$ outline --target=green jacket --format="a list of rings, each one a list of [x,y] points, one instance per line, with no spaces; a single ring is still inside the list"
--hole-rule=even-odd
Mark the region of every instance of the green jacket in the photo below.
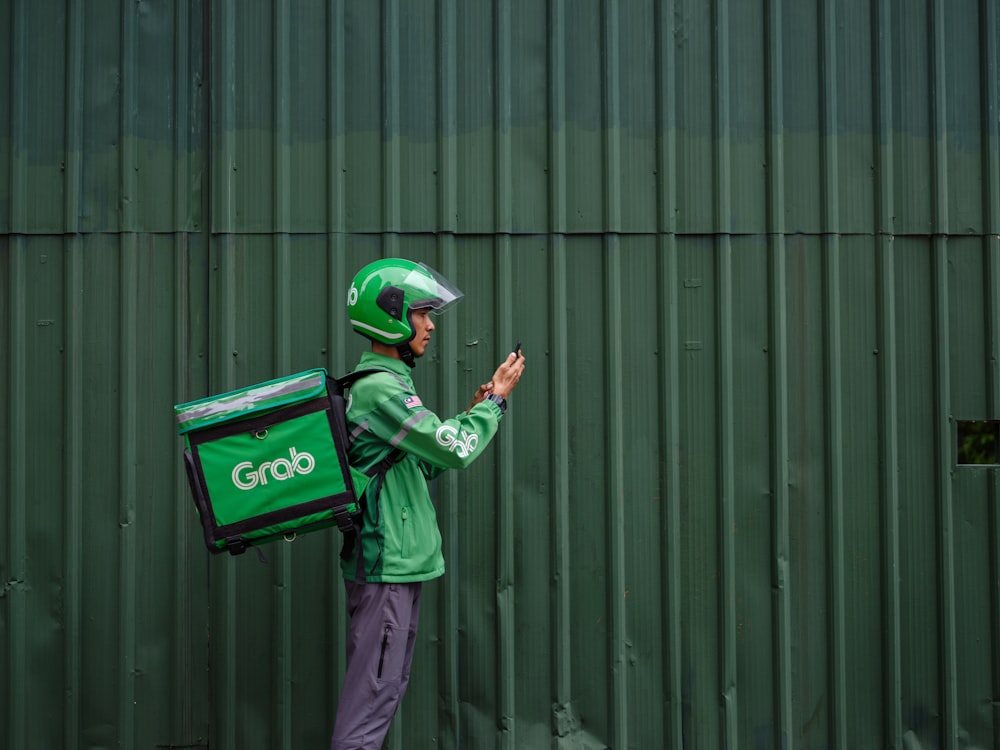
[[[469,411],[444,421],[425,407],[414,391],[409,366],[398,360],[368,351],[362,357],[356,370],[377,368],[388,372],[368,375],[351,386],[347,406],[347,419],[352,441],[348,456],[352,466],[365,472],[398,447],[408,455],[389,469],[379,492],[377,477],[368,483],[364,494],[366,505],[360,537],[352,555],[342,562],[343,575],[350,580],[373,582],[418,582],[442,576],[445,569],[436,514],[426,482],[449,468],[464,468],[480,455],[497,431],[502,413],[497,405],[486,400]]]

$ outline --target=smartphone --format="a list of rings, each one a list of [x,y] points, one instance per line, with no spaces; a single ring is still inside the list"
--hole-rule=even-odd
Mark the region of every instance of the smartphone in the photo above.
[[[521,348],[521,342],[522,341],[518,340],[513,350],[514,353],[517,358],[520,354]]]

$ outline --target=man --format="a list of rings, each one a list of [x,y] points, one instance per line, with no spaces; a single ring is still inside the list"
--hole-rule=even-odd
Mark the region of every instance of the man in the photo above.
[[[347,641],[347,668],[331,745],[332,750],[378,750],[406,689],[417,630],[422,582],[442,576],[445,568],[435,510],[426,483],[447,468],[464,468],[480,455],[497,430],[509,397],[524,370],[525,358],[512,352],[474,396],[469,410],[444,421],[425,407],[415,392],[409,371],[426,351],[435,327],[431,314],[444,312],[464,295],[428,266],[401,259],[385,259],[365,266],[356,274],[348,294],[348,311],[353,329],[371,340],[371,351],[364,354],[355,370],[381,370],[356,381],[349,393],[347,416],[352,442],[349,454],[351,466],[374,475],[364,493],[365,507],[356,537],[347,537],[342,562],[350,619]]]

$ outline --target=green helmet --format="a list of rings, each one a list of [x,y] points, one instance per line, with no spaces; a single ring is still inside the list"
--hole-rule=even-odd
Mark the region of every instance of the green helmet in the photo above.
[[[348,292],[347,308],[352,328],[358,333],[376,342],[399,347],[405,361],[412,366],[412,352],[407,360],[408,344],[415,334],[410,318],[410,310],[427,309],[440,314],[462,298],[463,294],[446,279],[428,266],[404,259],[388,258],[368,264],[356,273]]]

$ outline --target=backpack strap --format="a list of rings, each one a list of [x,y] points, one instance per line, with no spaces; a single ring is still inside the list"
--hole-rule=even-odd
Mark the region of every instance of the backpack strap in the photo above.
[[[402,460],[406,456],[406,452],[400,448],[391,449],[383,458],[364,473],[369,477],[384,476],[392,466]]]
[[[387,454],[379,461],[367,470],[365,474],[377,482],[374,497],[377,503],[387,471],[394,465],[406,457],[406,452],[398,448],[390,448]],[[354,523],[350,529],[345,531],[342,549],[340,555],[343,560],[348,560],[353,553],[356,542],[360,532],[360,525],[367,507],[367,488],[358,499],[359,510],[353,517]]]
[[[328,379],[334,381],[339,387],[340,391],[347,390],[358,380],[369,375],[379,373],[383,373],[394,374],[387,370],[376,368],[369,368],[352,372],[337,378],[328,375]]]
[[[377,481],[375,496],[376,502],[380,493],[387,472],[397,463],[405,458],[407,452],[398,448],[390,447],[383,457],[363,473]],[[358,499],[358,511],[352,515],[352,523],[350,528],[344,530],[344,538],[341,554],[343,560],[349,559],[354,549],[360,530],[360,524],[366,510],[367,503],[366,499],[367,489]],[[383,372],[390,374],[395,374],[386,370],[378,369],[368,369],[353,372],[339,378],[329,378],[336,383],[337,389],[340,394],[347,390],[358,380],[369,375]]]

